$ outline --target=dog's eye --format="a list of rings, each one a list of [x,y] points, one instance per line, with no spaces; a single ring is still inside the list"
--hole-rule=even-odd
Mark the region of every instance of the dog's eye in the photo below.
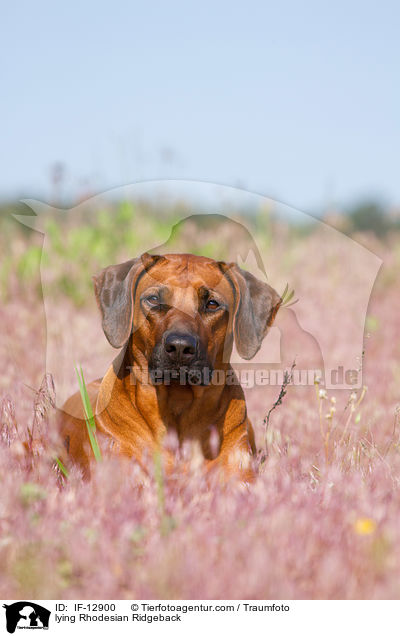
[[[159,305],[160,303],[159,297],[158,296],[154,294],[147,297],[145,299],[147,303],[153,306]]]
[[[211,299],[206,303],[206,309],[210,311],[214,311],[220,307],[220,305],[217,300]]]

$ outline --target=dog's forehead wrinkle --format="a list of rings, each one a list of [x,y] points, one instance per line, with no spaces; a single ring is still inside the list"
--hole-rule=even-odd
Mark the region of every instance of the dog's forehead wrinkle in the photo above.
[[[152,293],[159,294],[162,303],[174,309],[181,309],[188,315],[193,316],[200,310],[200,303],[204,303],[211,295],[220,302],[229,304],[234,301],[234,296],[229,279],[216,261],[205,257],[173,255],[157,263],[150,270],[145,272],[140,280],[137,292],[139,296]]]
[[[170,254],[164,256],[164,260],[155,264],[151,271],[147,272],[145,276],[150,276],[156,281],[164,281],[167,275],[170,282],[178,286],[184,286],[190,284],[196,284],[201,279],[205,285],[215,284],[224,279],[224,272],[222,272],[217,262],[207,257],[188,254]]]
[[[170,304],[185,314],[193,316],[197,310],[197,293],[194,287],[190,285],[188,285],[184,287],[178,287],[173,290],[171,296]]]

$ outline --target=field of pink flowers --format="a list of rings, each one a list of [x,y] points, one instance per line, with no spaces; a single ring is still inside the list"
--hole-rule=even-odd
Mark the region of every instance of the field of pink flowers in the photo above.
[[[190,476],[181,477],[177,452],[177,471],[167,478],[157,476],[144,483],[135,465],[123,471],[110,460],[97,465],[93,479],[86,484],[74,469],[65,480],[55,468],[50,449],[56,434],[52,426],[54,394],[50,377],[43,379],[43,308],[33,286],[14,285],[0,308],[1,333],[0,344],[0,594],[1,598],[62,599],[400,599],[400,297],[399,290],[400,240],[391,235],[385,245],[367,236],[360,238],[385,260],[375,284],[368,312],[363,369],[364,389],[327,391],[318,385],[296,389],[290,386],[281,406],[272,411],[267,436],[263,420],[280,390],[247,389],[247,400],[260,451],[257,480],[249,486],[211,484],[203,479],[195,449],[185,449],[192,458]],[[322,320],[322,307],[331,304],[330,319],[324,313],[325,329],[334,333],[342,323],[335,306],[335,276],[326,266],[317,234],[299,236],[305,252],[313,254],[304,273],[315,292],[315,321]],[[90,355],[97,357],[91,330],[98,317],[92,305],[78,308],[67,298],[58,305],[60,326],[79,310],[81,329],[76,335],[90,367]],[[274,247],[274,262],[278,262],[286,241],[284,234]],[[345,338],[350,342],[354,336],[351,320],[347,321]],[[297,257],[292,243],[293,259],[285,255],[290,268]],[[357,271],[356,260],[347,266]]]

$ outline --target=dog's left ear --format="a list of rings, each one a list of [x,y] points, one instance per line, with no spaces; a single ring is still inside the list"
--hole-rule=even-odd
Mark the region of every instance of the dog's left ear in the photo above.
[[[259,280],[250,273],[239,268],[236,263],[225,265],[227,275],[233,283],[235,290],[235,303],[233,321],[236,347],[240,356],[247,360],[253,358],[260,348],[263,340],[273,322],[282,300],[278,293],[268,284]]]
[[[100,272],[97,276],[93,276],[95,295],[102,317],[102,326],[107,339],[113,347],[118,348],[122,347],[128,339],[132,329],[134,296],[134,289],[142,273],[149,270],[161,257],[144,253],[142,256],[120,264],[107,267]]]

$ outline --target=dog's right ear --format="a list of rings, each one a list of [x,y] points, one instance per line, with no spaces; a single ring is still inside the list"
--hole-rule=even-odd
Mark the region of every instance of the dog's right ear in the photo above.
[[[122,347],[128,339],[131,332],[133,319],[134,289],[142,274],[150,269],[162,257],[145,253],[141,257],[135,258],[120,264],[107,267],[97,275],[93,277],[96,300],[102,316],[102,326],[107,339],[112,346],[116,348]]]

